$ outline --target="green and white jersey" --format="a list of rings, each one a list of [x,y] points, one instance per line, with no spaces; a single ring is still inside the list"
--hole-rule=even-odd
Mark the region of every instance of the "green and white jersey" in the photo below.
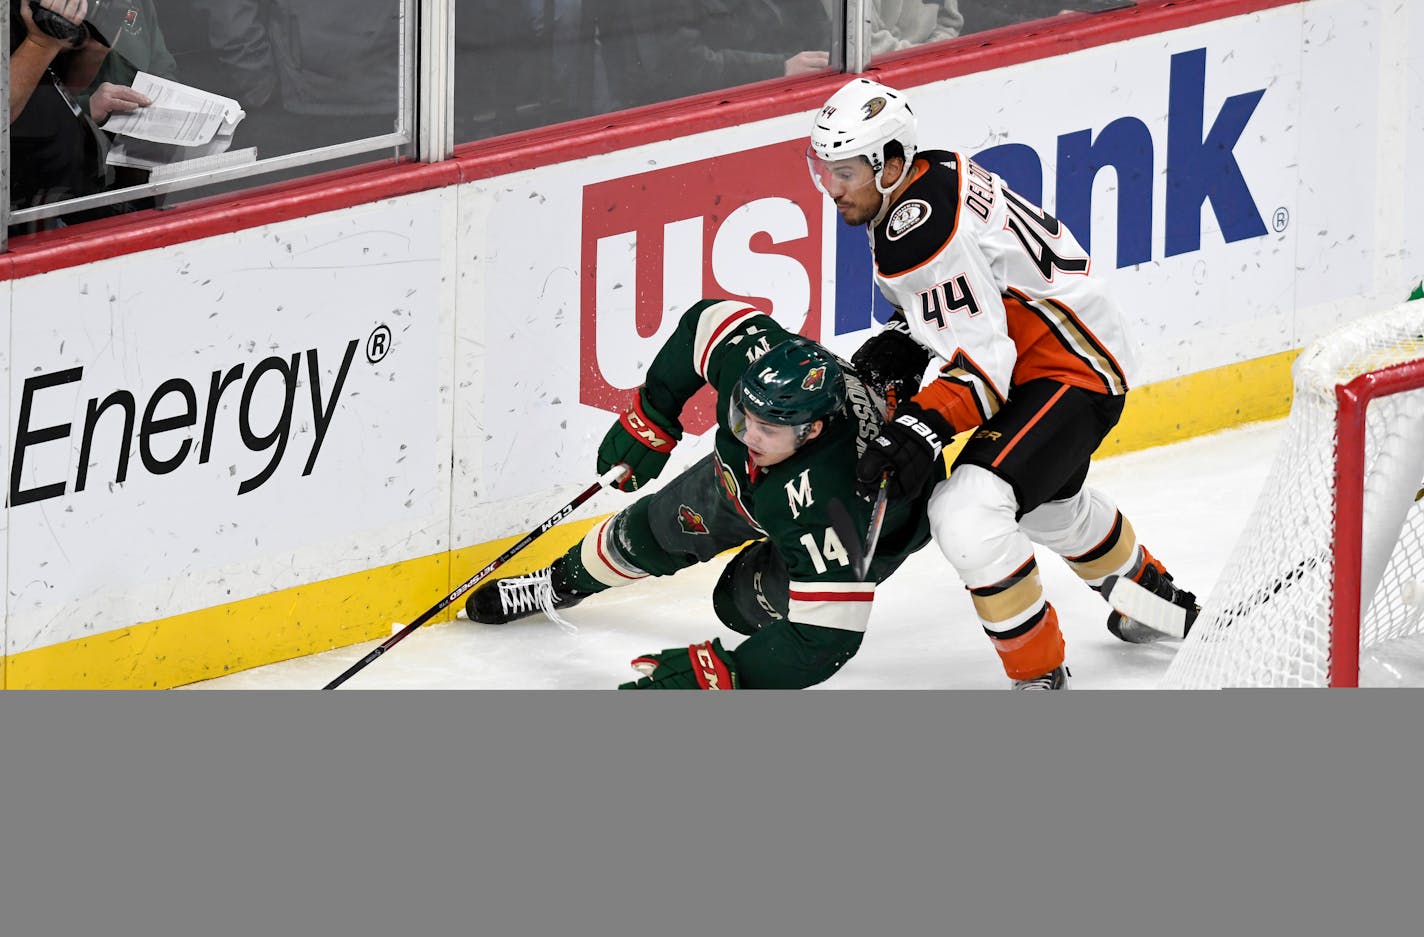
[[[855,491],[855,468],[858,458],[878,431],[883,415],[874,397],[847,366],[847,402],[841,413],[831,416],[822,432],[787,459],[769,467],[757,466],[729,427],[728,413],[735,385],[751,365],[772,348],[796,335],[764,313],[740,301],[704,300],[691,307],[649,367],[644,390],[648,402],[662,415],[676,414],[705,383],[715,389],[717,422],[715,453],[721,491],[741,515],[775,547],[789,571],[789,618],[792,623],[858,633],[866,630],[876,585],[927,539],[923,498],[890,503],[869,581],[857,580],[848,548],[831,524],[829,506],[837,501],[844,506],[858,531],[867,530],[872,505]]]

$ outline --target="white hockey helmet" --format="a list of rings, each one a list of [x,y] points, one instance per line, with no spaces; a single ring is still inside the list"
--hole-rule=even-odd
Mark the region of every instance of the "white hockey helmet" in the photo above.
[[[824,163],[862,156],[867,159],[875,176],[877,189],[881,189],[880,176],[886,162],[885,149],[889,142],[897,140],[903,149],[906,165],[913,161],[917,148],[916,118],[905,94],[866,78],[855,78],[829,98],[814,118],[808,157],[814,156]]]

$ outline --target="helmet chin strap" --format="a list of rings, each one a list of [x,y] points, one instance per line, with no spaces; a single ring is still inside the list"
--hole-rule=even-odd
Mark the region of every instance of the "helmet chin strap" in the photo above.
[[[888,196],[902,180],[897,179],[895,184],[886,187],[881,185],[885,169],[884,166],[873,178],[874,185],[881,198],[880,206],[870,224],[872,228],[878,225],[883,219],[888,210],[890,203]]]

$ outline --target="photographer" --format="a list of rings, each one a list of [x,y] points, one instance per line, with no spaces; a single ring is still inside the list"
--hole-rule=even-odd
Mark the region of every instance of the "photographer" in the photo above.
[[[67,76],[69,89],[95,125],[103,129],[110,115],[130,113],[152,103],[148,97],[131,87],[140,71],[166,79],[179,80],[177,64],[166,44],[153,0],[88,0],[90,8],[86,25],[89,33],[86,44],[74,53],[75,63]],[[69,219],[72,223],[152,207],[156,204],[152,196],[146,196],[84,212]],[[117,189],[141,185],[149,180],[149,170],[125,166],[108,168],[108,189]]]
[[[107,44],[98,41],[85,22],[91,7],[89,0],[10,0],[11,58],[10,92],[11,172],[11,211],[74,198],[105,190],[112,178],[103,160],[108,143],[90,115],[90,108],[103,109],[102,119],[115,110],[131,110],[148,102],[130,89],[104,84],[95,90],[93,102],[82,103],[74,91],[88,89],[107,52]],[[12,235],[59,224],[51,220],[30,226],[12,226]]]
[[[134,97],[143,98],[131,88],[138,73],[142,72],[175,81],[180,79],[178,65],[167,44],[154,0],[89,0],[91,35],[88,49],[99,60],[97,72],[85,93],[95,96],[90,115],[101,127],[109,113],[134,110],[133,106],[125,107],[122,102],[134,103]],[[144,98],[137,106],[148,102]]]
[[[55,70],[65,65],[64,55],[82,46],[88,37],[83,23],[87,10],[87,0],[10,0],[11,210],[79,196],[102,186],[98,148],[82,112],[63,86]]]

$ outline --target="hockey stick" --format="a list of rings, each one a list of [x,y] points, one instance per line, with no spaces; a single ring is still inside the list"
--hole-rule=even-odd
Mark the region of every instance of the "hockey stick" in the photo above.
[[[1187,632],[1185,610],[1126,578],[1111,576],[1104,580],[1102,593],[1116,611],[1170,637],[1183,638]],[[1330,549],[1325,549],[1297,562],[1293,568],[1276,576],[1269,584],[1258,587],[1218,613],[1228,622],[1241,618],[1272,601],[1281,592],[1301,582],[1308,573],[1331,560]],[[1424,488],[1420,488],[1414,497],[1416,503],[1424,500]]]
[[[1120,614],[1167,636],[1179,639],[1185,638],[1188,629],[1186,621],[1187,610],[1161,597],[1128,578],[1121,576],[1108,576],[1103,583],[1103,594],[1113,609]]]
[[[861,579],[865,579],[870,563],[873,558],[878,542],[886,511],[888,496],[888,482],[889,472],[883,473],[872,510],[871,518],[867,533],[863,562],[858,574]]]
[[[864,540],[855,527],[848,510],[840,500],[832,500],[828,506],[828,513],[834,530],[849,554],[857,579],[865,581],[879,538],[886,510],[888,473],[882,475]]]
[[[1101,593],[1115,611],[1169,637],[1184,638],[1189,630],[1186,624],[1186,610],[1172,603],[1125,577],[1109,576],[1104,579]],[[1249,614],[1272,601],[1281,592],[1301,582],[1310,571],[1329,560],[1329,551],[1320,551],[1313,557],[1300,560],[1291,570],[1277,575],[1269,584],[1259,587],[1217,612],[1228,624]],[[1209,607],[1203,602],[1203,610]]]
[[[596,481],[503,553],[420,616],[405,626],[323,688],[329,690],[336,688],[444,609],[543,534],[555,526],[606,485],[622,479],[629,469],[626,465],[619,463],[606,472]]]

